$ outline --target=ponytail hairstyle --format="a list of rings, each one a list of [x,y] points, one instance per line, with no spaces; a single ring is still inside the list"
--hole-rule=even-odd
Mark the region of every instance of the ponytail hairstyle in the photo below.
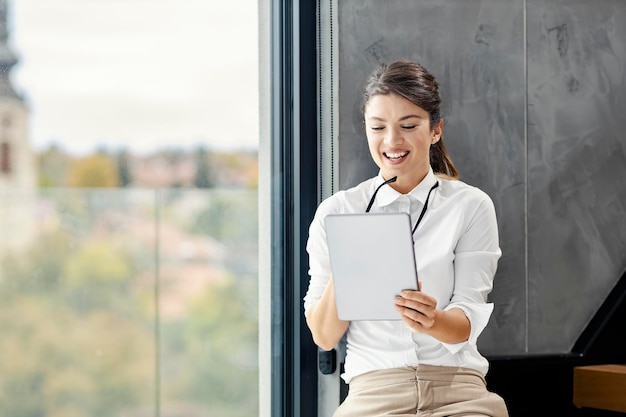
[[[404,98],[426,111],[429,115],[431,129],[438,124],[441,118],[440,112],[441,100],[439,93],[439,86],[433,75],[428,72],[424,67],[417,63],[410,61],[397,61],[388,64],[382,63],[373,71],[366,83],[363,93],[361,111],[364,115],[365,108],[370,99],[376,95],[382,95],[395,94]],[[434,173],[453,179],[459,179],[459,173],[452,161],[444,145],[443,136],[430,147],[430,164]]]

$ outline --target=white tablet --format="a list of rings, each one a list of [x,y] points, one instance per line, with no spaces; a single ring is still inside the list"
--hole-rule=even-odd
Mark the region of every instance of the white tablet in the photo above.
[[[404,289],[418,289],[417,272],[411,231],[410,216],[406,213],[359,213],[357,214],[340,214],[328,215],[325,219],[326,234],[335,289],[338,314],[341,320],[400,320],[400,316],[394,307],[394,296]]]

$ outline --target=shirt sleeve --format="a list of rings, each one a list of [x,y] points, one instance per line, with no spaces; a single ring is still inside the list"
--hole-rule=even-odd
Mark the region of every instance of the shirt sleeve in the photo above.
[[[461,236],[456,246],[454,266],[455,276],[455,287],[451,301],[445,309],[459,308],[464,312],[470,321],[471,327],[470,335],[467,341],[455,344],[443,344],[452,353],[456,353],[467,344],[475,345],[479,336],[487,325],[494,308],[493,303],[487,303],[488,296],[492,289],[498,261],[501,256],[501,250],[499,246],[498,230],[495,209],[490,198],[485,194],[473,213],[468,214],[469,221],[465,231]]]
[[[322,202],[316,211],[314,218],[309,227],[309,233],[306,248],[309,258],[309,276],[310,276],[308,289],[303,299],[304,303],[304,311],[305,315],[310,307],[320,299],[327,284],[330,278],[331,272],[324,220],[326,216],[332,212],[335,212],[336,198],[331,198]]]

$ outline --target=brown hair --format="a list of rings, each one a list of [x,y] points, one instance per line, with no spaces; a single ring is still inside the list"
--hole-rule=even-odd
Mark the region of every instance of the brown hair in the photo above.
[[[367,103],[373,96],[380,95],[396,94],[408,100],[429,113],[431,128],[437,124],[441,118],[440,111],[441,101],[438,84],[433,75],[428,72],[424,67],[417,63],[409,61],[397,61],[388,64],[382,63],[372,72],[364,88],[361,110],[363,115]],[[430,163],[434,172],[454,179],[459,178],[459,174],[444,145],[442,136],[437,142],[430,147]]]

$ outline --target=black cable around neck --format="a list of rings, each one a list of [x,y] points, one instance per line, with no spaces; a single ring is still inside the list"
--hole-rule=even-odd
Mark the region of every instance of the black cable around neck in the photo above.
[[[433,190],[438,187],[439,183],[439,181],[437,181],[430,189],[428,193],[423,207],[416,223],[413,229],[412,230],[412,234],[414,234],[417,228],[426,212],[428,205],[430,195]]]
[[[372,196],[367,207],[366,212],[367,213],[369,212],[374,201],[377,193],[382,186],[395,182],[397,180],[397,176],[395,176],[385,181],[376,188],[375,191]]]

